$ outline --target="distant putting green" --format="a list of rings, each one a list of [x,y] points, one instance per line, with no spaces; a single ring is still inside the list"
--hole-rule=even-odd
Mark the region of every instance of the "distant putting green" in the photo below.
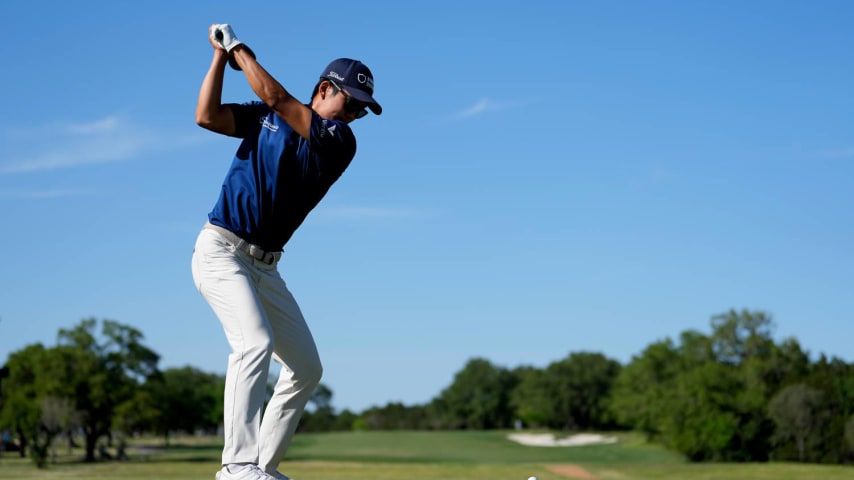
[[[349,432],[339,433],[298,435],[281,470],[299,480],[524,480],[533,475],[543,480],[591,479],[658,480],[849,480],[854,477],[854,467],[777,463],[755,464],[691,464],[655,445],[649,445],[635,434],[616,434],[620,442],[613,444],[565,447],[536,447],[520,445],[507,439],[508,432]],[[217,440],[179,439],[168,449],[156,440],[135,444],[129,451],[132,461],[85,464],[79,462],[80,451],[68,456],[64,448],[58,448],[58,462],[45,470],[37,470],[29,461],[7,453],[0,457],[0,478],[11,480],[39,479],[170,480],[212,480],[218,467],[221,444]]]

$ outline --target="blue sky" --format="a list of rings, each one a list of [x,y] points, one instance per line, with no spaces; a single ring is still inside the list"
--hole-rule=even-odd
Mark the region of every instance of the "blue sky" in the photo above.
[[[287,246],[280,268],[315,333],[335,407],[360,410],[392,401],[421,404],[436,396],[471,357],[483,357],[500,366],[546,365],[576,351],[597,351],[625,363],[654,341],[692,329],[709,333],[709,318],[730,308],[763,310],[774,316],[776,338],[795,337],[808,351],[854,361],[854,226],[854,94],[854,3],[843,1],[602,1],[437,1],[429,2],[271,2],[238,6],[233,2],[3,2],[0,151],[0,359],[30,343],[54,344],[57,331],[89,317],[112,319],[141,329],[148,345],[162,355],[161,368],[191,365],[212,372],[224,372],[228,348],[217,320],[192,284],[190,258],[195,238],[215,200],[238,141],[197,128],[193,117],[198,88],[212,58],[206,30],[211,23],[230,23],[267,69],[292,93],[305,101],[325,64],[338,56],[360,58],[373,70],[384,113],[353,124],[359,143],[356,159]],[[242,74],[227,71],[223,100],[241,102],[255,99]]]

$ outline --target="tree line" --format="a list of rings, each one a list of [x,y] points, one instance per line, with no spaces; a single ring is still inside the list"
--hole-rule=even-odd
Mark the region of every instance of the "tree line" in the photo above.
[[[791,461],[825,463],[849,463],[854,461],[854,365],[821,354],[814,362],[794,338],[777,343],[772,338],[773,321],[765,312],[731,310],[711,318],[711,334],[691,330],[682,332],[678,340],[666,339],[653,342],[624,366],[600,353],[576,352],[541,369],[524,366],[508,369],[493,365],[487,359],[472,359],[454,378],[453,383],[426,405],[410,407],[395,404],[369,409],[358,417],[366,428],[423,428],[476,429],[511,428],[518,420],[528,427],[571,431],[631,429],[645,433],[648,439],[662,444],[693,461]]]
[[[569,431],[635,430],[694,461],[788,461],[838,463],[854,462],[854,365],[822,355],[813,361],[794,338],[774,342],[772,318],[762,311],[732,310],[711,318],[711,332],[683,331],[676,342],[669,338],[653,342],[624,365],[597,352],[575,352],[542,368],[529,366],[501,367],[483,358],[471,358],[444,389],[428,403],[409,406],[394,402],[357,412],[334,410],[331,389],[322,383],[315,391],[299,426],[300,431],[420,429],[507,429],[520,427]],[[123,444],[130,435],[160,434],[166,443],[175,432],[217,434],[222,416],[223,377],[190,367],[158,370],[159,355],[143,344],[141,331],[113,321],[103,321],[98,335],[96,319],[86,319],[72,329],[59,331],[57,345],[49,348],[36,343],[11,354],[0,372],[0,431],[14,432],[22,456],[27,452],[39,466],[46,464],[51,448],[83,441],[86,461],[96,460],[96,448],[105,441]]]

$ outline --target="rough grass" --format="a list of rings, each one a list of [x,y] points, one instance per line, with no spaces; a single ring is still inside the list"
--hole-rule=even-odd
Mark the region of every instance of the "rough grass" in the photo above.
[[[533,475],[542,480],[567,480],[550,470],[549,466],[570,464],[579,466],[599,479],[652,480],[848,480],[854,478],[854,466],[829,466],[776,463],[754,464],[692,464],[632,434],[620,434],[618,444],[577,447],[526,447],[505,439],[508,432],[353,432],[355,433],[299,434],[281,470],[299,480],[524,480]],[[135,443],[129,450],[131,461],[88,464],[79,462],[82,452],[67,452],[60,448],[56,463],[44,470],[38,470],[29,461],[8,453],[0,458],[0,479],[16,480],[31,479],[174,480],[212,480],[219,466],[220,444],[218,439],[186,439],[177,439],[168,449],[158,439]]]

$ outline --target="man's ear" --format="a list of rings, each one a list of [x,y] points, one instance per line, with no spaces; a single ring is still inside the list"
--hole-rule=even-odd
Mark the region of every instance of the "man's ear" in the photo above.
[[[325,81],[322,81],[319,87],[319,92],[321,96],[321,99],[325,99],[329,94],[331,90],[331,83],[327,80],[323,80]]]

